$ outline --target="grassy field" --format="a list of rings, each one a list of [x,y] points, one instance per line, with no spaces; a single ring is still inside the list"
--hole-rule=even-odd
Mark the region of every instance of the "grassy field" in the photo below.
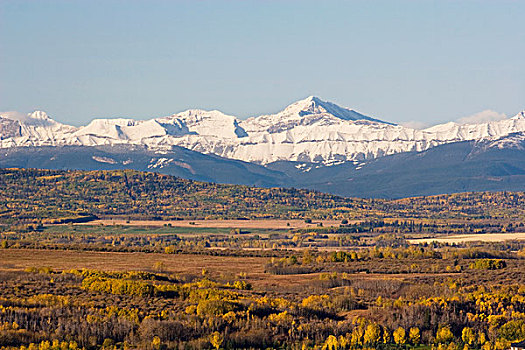
[[[421,244],[434,242],[443,243],[453,244],[471,242],[503,242],[513,240],[525,240],[525,232],[520,232],[518,233],[497,233],[475,234],[456,235],[448,236],[439,236],[432,238],[409,239],[408,241],[412,244]]]
[[[201,277],[204,270],[207,277],[214,280],[225,281],[235,280],[240,275],[253,286],[254,291],[284,295],[307,295],[313,293],[320,293],[326,289],[321,286],[320,280],[321,272],[277,275],[266,272],[266,265],[270,262],[270,258],[258,257],[215,256],[209,255],[193,254],[130,253],[112,252],[66,251],[23,249],[9,249],[0,252],[0,271],[21,271],[31,268],[50,268],[54,271],[61,271],[75,269],[90,269],[106,271],[138,271],[157,272],[160,265],[163,273],[189,278]],[[412,284],[421,278],[421,274],[397,273],[347,273],[347,277],[355,281],[394,281]],[[446,277],[452,275],[444,270],[443,273],[430,273],[425,275],[432,278]]]
[[[116,271],[154,271],[155,263],[161,262],[163,271],[175,274],[185,274],[200,275],[205,268],[212,275],[228,274],[234,276],[242,272],[249,272],[256,277],[264,273],[264,265],[268,260],[267,258],[251,257],[232,257],[189,254],[180,254],[132,253],[106,252],[70,251],[31,250],[19,249],[9,249],[2,252],[0,256],[0,269],[15,269],[22,270],[28,267],[50,267],[54,270],[83,269],[81,268]]]
[[[113,220],[94,220],[83,224],[86,225],[101,225],[144,226],[153,227],[170,225],[174,227],[180,227],[197,228],[201,227],[210,228],[222,228],[261,229],[280,229],[301,228],[316,227],[319,223],[326,227],[337,226],[340,224],[340,220],[317,220],[313,223],[307,223],[303,220],[289,220],[269,219],[247,220],[186,220],[168,221],[150,220],[146,221],[142,220],[122,220],[117,219]],[[352,221],[357,223],[357,220]]]
[[[48,267],[55,271],[60,271],[74,269],[91,269],[107,271],[142,271],[157,272],[155,265],[162,264],[162,272],[188,279],[201,277],[204,270],[208,278],[219,281],[230,281],[238,278],[242,273],[244,279],[252,285],[255,292],[292,297],[299,295],[304,297],[310,294],[322,293],[324,289],[319,282],[320,273],[275,275],[265,272],[265,265],[271,260],[267,258],[218,256],[187,254],[175,255],[148,253],[127,253],[70,251],[26,250],[9,249],[0,255],[0,270],[7,271],[21,271],[32,267],[37,268]],[[419,276],[402,273],[398,274],[370,274],[357,273],[348,275],[355,280],[382,280],[410,281]]]
[[[63,225],[45,225],[44,231],[50,233],[67,233],[82,234],[86,233],[104,235],[174,235],[192,236],[197,235],[230,235],[232,230],[240,228],[232,225],[225,227],[210,225],[197,225],[179,226],[153,225],[147,224],[143,225],[119,224],[103,225],[87,224]],[[286,229],[260,227],[262,228],[252,227],[243,227],[243,233],[249,233],[266,234],[278,232],[286,232]]]

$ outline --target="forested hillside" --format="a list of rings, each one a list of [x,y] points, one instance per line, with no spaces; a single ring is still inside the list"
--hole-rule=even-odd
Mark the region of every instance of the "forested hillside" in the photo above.
[[[127,170],[103,171],[78,171],[15,169],[0,169],[0,219],[3,223],[16,221],[29,222],[41,220],[49,223],[88,220],[92,218],[159,219],[163,220],[221,218],[226,219],[242,218],[251,219],[263,218],[340,219],[385,217],[426,218],[436,219],[445,218],[475,218],[479,219],[506,218],[518,218],[525,213],[525,194],[521,192],[484,192],[409,198],[396,200],[345,198],[308,190],[277,188],[260,188],[237,185],[228,185],[193,181],[160,174]]]
[[[48,220],[59,219],[81,220],[93,216],[100,217],[118,217],[140,219],[215,218],[283,218],[304,217],[306,213],[315,216],[334,215],[334,209],[341,208],[345,212],[364,207],[368,208],[371,202],[367,200],[356,200],[305,190],[276,188],[272,189],[251,187],[239,185],[227,185],[193,181],[154,173],[127,170],[105,171],[72,171],[17,169],[1,169],[0,174],[0,216],[1,220],[39,218]]]

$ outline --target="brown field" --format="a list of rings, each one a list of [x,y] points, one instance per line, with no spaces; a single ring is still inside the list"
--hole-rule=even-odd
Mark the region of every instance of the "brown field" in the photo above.
[[[318,223],[322,223],[324,227],[337,226],[341,223],[337,220],[325,220],[317,221],[317,220],[310,224],[305,223],[304,220],[279,220],[275,219],[259,220],[198,220],[156,221],[134,220],[130,221],[118,219],[105,219],[103,220],[96,220],[84,223],[81,224],[86,225],[115,225],[138,226],[163,226],[170,223],[173,227],[194,227],[217,228],[240,228],[253,229],[257,228],[264,229],[284,229],[295,228],[316,227]]]
[[[247,279],[253,286],[255,291],[262,291],[272,293],[285,293],[300,294],[308,290],[312,290],[314,282],[319,280],[319,273],[279,275],[264,273],[265,266],[271,259],[260,257],[246,257],[216,256],[192,254],[177,254],[110,252],[17,249],[0,250],[0,271],[17,270],[19,271],[29,267],[49,267],[56,271],[87,268],[108,271],[153,271],[154,263],[163,262],[164,272],[176,275],[200,276],[204,268],[211,278],[231,280],[238,278],[239,273],[243,272],[247,274]],[[355,280],[368,280],[372,279],[387,280],[409,280],[418,278],[418,274],[408,274],[356,273],[352,274]],[[427,276],[437,276],[438,274],[427,274]]]
[[[165,272],[183,275],[200,275],[204,268],[214,278],[235,279],[238,274],[242,272],[247,273],[247,278],[253,285],[255,289],[271,291],[276,291],[285,286],[293,286],[293,290],[301,291],[301,285],[308,285],[312,280],[318,278],[318,274],[282,275],[273,275],[264,273],[264,265],[269,262],[269,258],[252,257],[215,256],[191,254],[180,254],[132,253],[108,252],[75,251],[34,250],[28,249],[11,249],[7,250],[0,250],[0,270],[22,270],[28,267],[50,267],[56,271],[87,268],[109,271],[152,271],[154,263],[163,262]]]
[[[487,242],[501,242],[509,240],[525,240],[525,232],[519,233],[504,233],[482,234],[469,234],[463,235],[443,236],[432,238],[412,239],[408,241],[412,244],[427,243],[435,242],[452,244],[454,243],[459,243],[480,241]]]
[[[162,254],[158,253],[122,252],[64,251],[23,249],[0,250],[0,269],[23,269],[27,267],[41,267],[48,266],[56,270],[77,269],[83,268],[115,271],[138,270],[151,270],[156,262],[162,262],[166,270],[172,273],[200,273],[204,267],[212,273],[224,272],[237,273],[241,272],[264,273],[264,264],[268,262],[268,258],[250,257],[232,257],[191,254]]]

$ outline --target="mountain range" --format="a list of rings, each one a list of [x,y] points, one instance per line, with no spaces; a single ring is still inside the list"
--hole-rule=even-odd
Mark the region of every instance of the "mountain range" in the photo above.
[[[0,114],[0,166],[72,169],[116,169],[127,168],[159,172],[196,180],[264,186],[295,187],[309,188],[347,196],[378,197],[398,197],[469,191],[494,190],[525,190],[525,111],[507,119],[477,124],[460,124],[452,122],[418,130],[383,121],[311,96],[290,105],[278,113],[253,117],[244,120],[215,111],[193,109],[169,116],[148,120],[138,120],[127,118],[94,120],[86,126],[76,127],[57,122],[39,110],[21,118]]]

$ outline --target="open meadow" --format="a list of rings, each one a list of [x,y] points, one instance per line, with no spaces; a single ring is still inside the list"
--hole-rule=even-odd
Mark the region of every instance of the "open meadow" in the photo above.
[[[519,233],[494,233],[458,235],[446,236],[439,236],[432,238],[408,239],[409,243],[414,244],[419,244],[430,243],[434,242],[441,243],[454,244],[470,242],[502,242],[516,240],[525,240],[525,235],[524,231]]]
[[[338,226],[341,222],[337,220],[320,220],[315,223],[307,223],[303,220],[282,220],[270,219],[248,220],[179,220],[175,221],[145,220],[138,220],[106,219],[104,220],[95,220],[85,223],[87,225],[114,225],[148,227],[160,226],[164,226],[168,225],[176,227],[180,227],[197,228],[201,227],[208,228],[230,228],[253,229],[281,229],[300,228],[315,227],[320,223],[324,226]]]

